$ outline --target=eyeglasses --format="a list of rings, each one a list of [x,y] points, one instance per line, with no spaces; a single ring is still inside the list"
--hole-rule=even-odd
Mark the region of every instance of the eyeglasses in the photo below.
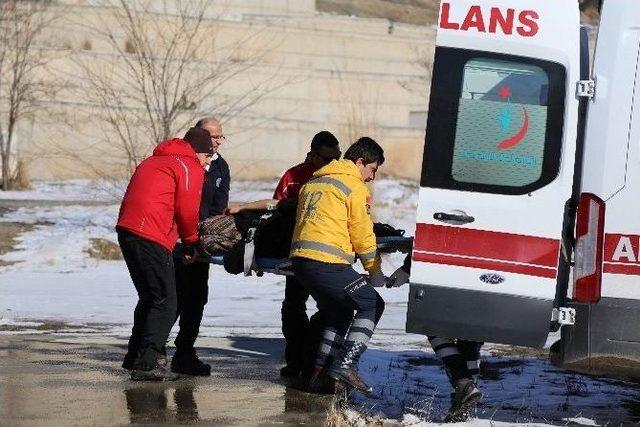
[[[226,137],[223,135],[211,135],[211,139],[218,140],[226,140]]]

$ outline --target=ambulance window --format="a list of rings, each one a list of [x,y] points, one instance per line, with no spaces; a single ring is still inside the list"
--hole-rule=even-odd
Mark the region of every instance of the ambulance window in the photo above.
[[[519,187],[536,181],[541,177],[546,127],[548,80],[545,72],[539,67],[498,60],[482,59],[472,59],[464,66],[461,96],[459,102],[452,167],[453,180],[464,182]]]
[[[423,168],[422,185],[434,187],[507,194],[523,194],[542,187],[556,178],[559,168],[564,108],[564,90],[565,69],[559,64],[527,58],[447,48],[437,48]]]

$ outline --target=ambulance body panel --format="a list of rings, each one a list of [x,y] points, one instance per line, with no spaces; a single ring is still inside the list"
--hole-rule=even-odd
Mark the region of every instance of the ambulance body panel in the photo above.
[[[582,193],[592,195],[600,201],[604,211],[602,217],[601,262],[596,266],[602,277],[598,289],[580,289],[580,283],[574,284],[570,306],[576,309],[576,324],[562,329],[561,341],[552,349],[553,359],[562,366],[585,372],[640,378],[640,211],[640,3],[635,0],[605,1],[603,6],[594,62],[593,79],[596,83],[596,95],[590,103],[587,118],[582,179]],[[583,257],[576,251],[576,266],[583,263]],[[597,287],[598,283],[593,282],[585,286]],[[587,299],[579,297],[580,293],[587,295]]]
[[[545,344],[560,278],[561,248],[567,201],[571,199],[574,180],[578,113],[577,83],[580,78],[580,40],[578,3],[574,0],[541,1],[458,0],[442,2],[436,50],[413,253],[407,323],[407,331],[429,335],[539,347]]]

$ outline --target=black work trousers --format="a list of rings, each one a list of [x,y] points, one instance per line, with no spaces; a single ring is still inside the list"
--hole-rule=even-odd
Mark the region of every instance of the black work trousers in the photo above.
[[[208,293],[209,263],[201,262],[195,262],[191,264],[184,264],[180,261],[176,261],[175,268],[175,276],[176,280],[178,308],[175,320],[179,317],[179,331],[175,340],[176,352],[174,357],[191,357],[196,355],[194,345],[198,336],[205,305],[208,301]]]
[[[285,339],[285,361],[288,366],[294,369],[302,369],[305,361],[304,348],[308,333],[309,320],[306,311],[306,303],[309,297],[309,293],[301,283],[293,276],[287,276],[285,284],[285,294],[281,310],[282,333]]]
[[[361,338],[365,345],[370,338],[384,310],[384,302],[376,290],[367,283],[350,265],[326,263],[304,258],[292,258],[294,274],[304,285],[317,303],[321,315],[324,329],[322,341],[319,348],[315,364],[320,365],[326,364],[329,356],[338,354],[341,349],[343,340],[350,340],[346,336],[347,332],[353,333],[353,337]]]
[[[134,323],[128,345],[128,351],[122,366],[133,369],[149,370],[156,366],[158,358],[163,355],[164,347],[175,318],[177,302],[173,258],[171,252],[159,244],[148,240],[122,229],[118,229],[118,241],[132,280],[138,295],[138,301],[134,313]]]

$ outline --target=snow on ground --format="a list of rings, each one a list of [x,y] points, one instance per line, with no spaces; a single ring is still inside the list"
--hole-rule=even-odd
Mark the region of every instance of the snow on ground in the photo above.
[[[16,250],[0,256],[0,260],[16,262],[0,268],[0,330],[23,331],[55,322],[66,322],[68,333],[99,333],[126,337],[130,331],[136,298],[126,267],[122,261],[97,261],[88,257],[86,251],[91,237],[116,241],[114,229],[120,195],[104,189],[104,185],[82,180],[62,183],[38,183],[31,192],[0,193],[0,207],[3,199],[40,201],[5,213],[0,222],[23,222],[35,227],[19,236]],[[640,391],[636,385],[615,381],[587,377],[558,370],[543,359],[528,357],[494,357],[485,348],[482,387],[485,397],[471,425],[507,425],[511,423],[581,425],[623,424],[640,421]],[[440,420],[448,404],[450,389],[442,368],[422,336],[406,334],[404,328],[408,287],[382,290],[386,309],[372,342],[361,363],[361,373],[374,387],[380,398],[374,399],[354,395],[354,423],[365,420],[363,414],[398,420],[407,425],[429,425]],[[212,266],[209,302],[205,309],[201,335],[214,337],[240,335],[260,337],[280,337],[280,307],[284,292],[284,277],[267,274],[260,278],[229,275],[220,266]],[[381,179],[373,186],[375,219],[406,230],[407,235],[413,235],[417,190],[414,183]],[[231,199],[236,202],[269,198],[275,183],[268,182],[233,183]],[[383,268],[388,275],[403,263],[403,254],[385,256]],[[67,201],[63,205],[46,201]],[[87,199],[97,203],[86,205]],[[310,313],[315,309],[310,301]]]

